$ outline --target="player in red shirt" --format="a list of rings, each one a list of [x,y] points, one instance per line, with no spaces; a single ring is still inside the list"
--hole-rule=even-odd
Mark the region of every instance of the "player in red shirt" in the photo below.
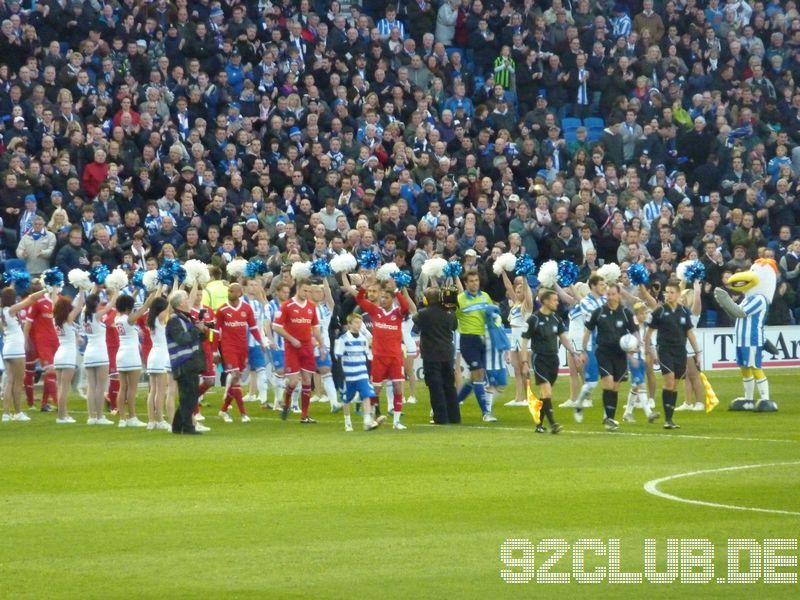
[[[119,332],[116,326],[115,321],[117,314],[116,308],[112,308],[106,314],[104,318],[104,322],[106,326],[106,344],[108,349],[109,361],[109,383],[106,397],[110,410],[112,414],[117,414],[117,400],[120,388],[120,382],[117,367],[116,357],[120,346]]]
[[[301,423],[317,423],[308,414],[310,402],[312,378],[316,370],[316,360],[314,354],[315,342],[320,352],[320,358],[324,360],[327,354],[321,335],[316,305],[309,298],[311,283],[307,280],[298,280],[295,296],[282,303],[279,316],[272,324],[272,329],[287,341],[284,348],[286,384],[281,419],[287,420],[292,396],[297,384],[301,382]]]
[[[232,421],[228,411],[232,401],[236,401],[243,422],[249,422],[250,418],[246,413],[240,384],[241,374],[247,369],[248,349],[248,332],[249,330],[260,344],[261,336],[257,326],[252,308],[242,300],[243,291],[240,283],[231,283],[228,289],[228,302],[217,310],[215,317],[216,323],[220,333],[220,351],[224,368],[228,376],[229,387],[219,414],[227,422]]]
[[[403,340],[402,324],[407,315],[416,313],[416,307],[408,295],[407,289],[403,288],[402,292],[397,290],[393,280],[389,280],[382,286],[377,304],[368,300],[366,290],[363,286],[356,295],[356,301],[360,308],[372,318],[372,342],[373,358],[371,366],[371,376],[372,384],[376,391],[376,396],[380,396],[380,386],[386,381],[391,381],[393,390],[393,428],[400,430],[407,429],[400,421],[403,403],[403,389],[404,381],[402,344]]]
[[[24,330],[27,342],[25,384],[29,407],[34,405],[33,389],[34,369],[37,357],[44,372],[43,379],[43,396],[41,406],[41,410],[46,412],[54,409],[50,403],[57,406],[58,398],[56,375],[54,368],[54,356],[59,344],[53,319],[53,298],[46,294],[41,296],[25,311],[24,320]],[[29,293],[34,293],[42,289],[42,283],[37,279],[32,282]]]

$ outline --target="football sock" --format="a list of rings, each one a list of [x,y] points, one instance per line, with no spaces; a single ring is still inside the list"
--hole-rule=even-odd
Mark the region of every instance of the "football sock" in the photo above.
[[[235,401],[241,415],[246,415],[246,411],[245,406],[243,399],[242,390],[240,384],[231,385],[230,391],[230,395]]]
[[[577,402],[577,407],[579,408],[583,406],[587,399],[591,396],[593,389],[597,386],[597,382],[586,382],[582,387]]]
[[[761,400],[769,399],[769,384],[767,378],[759,379],[755,383],[757,387],[759,394]]]
[[[743,378],[744,394],[744,400],[754,400],[755,382],[754,377],[749,377],[744,379]]]
[[[118,408],[117,404],[117,400],[120,387],[120,382],[117,376],[109,378],[108,391],[108,399],[111,410],[114,410]],[[45,390],[46,393],[46,387]]]
[[[402,411],[403,407],[403,396],[402,389],[393,393],[393,407],[395,418],[395,422],[399,422],[399,415]]]
[[[303,384],[301,390],[301,417],[307,417],[309,411],[311,391],[311,386]]]
[[[603,403],[606,419],[614,419],[615,417],[618,401],[618,392],[611,390],[603,390]]]
[[[473,382],[472,386],[474,394],[481,410],[482,414],[489,414],[489,408],[487,407],[485,395],[485,382]]]
[[[473,385],[469,382],[465,382],[459,391],[457,396],[457,400],[459,403],[463,403],[473,390]]]
[[[627,399],[625,410],[625,414],[629,415],[633,414],[635,404],[635,400],[637,397],[637,393],[630,389]]]
[[[677,392],[668,390],[662,390],[662,401],[665,413],[665,418],[666,422],[671,422],[675,407],[675,403],[677,398]]]
[[[653,412],[653,411],[650,405],[648,395],[646,391],[640,391],[638,394],[640,402],[644,411],[646,416],[649,417]]]
[[[486,389],[488,390],[485,390],[485,401],[487,408],[487,412],[491,413],[493,408],[493,404],[494,392],[490,390]]]
[[[268,375],[266,369],[260,369],[256,374],[256,387],[257,389],[259,402],[264,403],[267,401],[268,391]]]
[[[338,396],[333,376],[330,372],[321,376],[324,392],[332,406],[338,405]]]
[[[35,368],[35,362],[25,362],[24,383],[24,388],[28,406],[34,406],[34,390]]]
[[[555,421],[553,412],[552,399],[550,398],[542,398],[542,411],[546,417],[551,426],[555,424]]]
[[[294,386],[290,384],[286,384],[284,387],[284,406],[289,407],[292,402],[292,397],[297,386]]]

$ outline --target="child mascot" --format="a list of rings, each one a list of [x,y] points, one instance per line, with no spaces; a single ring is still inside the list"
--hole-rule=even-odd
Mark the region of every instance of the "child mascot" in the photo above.
[[[777,277],[777,266],[773,259],[757,259],[750,270],[737,273],[729,278],[727,285],[731,290],[744,295],[738,305],[723,288],[716,288],[714,292],[715,297],[721,308],[735,320],[736,360],[743,376],[744,397],[735,399],[729,406],[729,410],[738,411],[774,412],[778,410],[777,404],[770,399],[768,381],[762,367],[762,357],[765,341],[765,323],[768,310],[776,289]],[[754,401],[754,390],[757,386],[760,398],[756,404]]]

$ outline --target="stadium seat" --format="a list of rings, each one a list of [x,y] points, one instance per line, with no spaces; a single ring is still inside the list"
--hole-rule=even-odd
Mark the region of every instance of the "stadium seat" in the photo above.
[[[565,132],[569,130],[575,131],[576,129],[582,125],[581,120],[577,118],[571,117],[567,117],[562,120],[562,128]]]
[[[588,130],[594,129],[598,129],[601,131],[605,128],[605,123],[603,119],[598,117],[588,117],[583,120],[583,124]]]

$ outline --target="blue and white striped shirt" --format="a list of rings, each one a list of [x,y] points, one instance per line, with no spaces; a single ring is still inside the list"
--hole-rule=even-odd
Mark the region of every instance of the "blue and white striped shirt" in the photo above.
[[[257,329],[263,337],[263,328],[264,320],[266,316],[266,312],[264,304],[259,300],[245,296],[244,301],[249,304],[253,312]],[[254,336],[251,330],[248,329],[248,348],[261,346]]]
[[[335,348],[335,354],[340,359],[344,377],[346,382],[353,382],[370,379],[367,364],[369,357],[369,347],[367,338],[363,335],[354,336],[349,330],[336,339]]]
[[[664,205],[669,209],[672,214],[674,214],[672,206],[668,201],[664,200],[659,204],[653,200],[645,204],[643,211],[644,215],[644,219],[648,225],[649,224],[656,220],[660,215],[661,209]]]
[[[735,325],[735,338],[737,347],[757,347],[763,345],[765,334],[764,329],[764,325],[769,306],[766,296],[759,294],[757,295],[747,296],[740,305],[747,315],[742,318],[737,319]]]
[[[376,25],[381,39],[384,40],[390,37],[391,32],[393,28],[399,28],[401,40],[406,38],[406,32],[403,23],[396,19],[390,22],[385,18],[378,20]]]
[[[612,29],[612,38],[615,39],[621,36],[627,38],[632,29],[632,21],[629,15],[624,14],[619,17],[613,18],[611,19]]]
[[[270,321],[273,324],[280,314],[280,302],[276,299],[271,299],[266,308],[266,316]],[[273,332],[273,340],[275,345],[275,349],[279,351],[284,351],[284,338],[276,333]]]
[[[606,304],[606,298],[605,296],[598,298],[590,293],[582,299],[579,305],[583,317],[584,323],[588,322],[593,312],[598,308]],[[593,346],[596,335],[596,329],[592,334],[587,344],[585,350],[589,351],[593,350]]]

